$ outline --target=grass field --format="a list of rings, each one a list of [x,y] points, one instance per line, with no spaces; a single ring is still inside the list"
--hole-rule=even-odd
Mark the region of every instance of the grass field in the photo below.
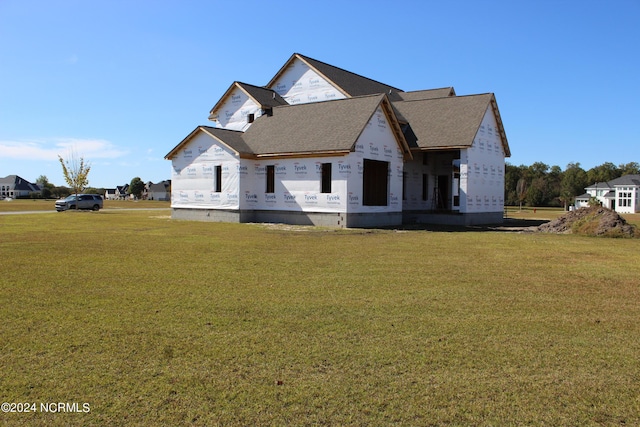
[[[453,232],[373,230],[330,230],[315,228],[171,221],[166,211],[109,209],[103,211],[0,216],[0,346],[0,401],[37,403],[37,413],[0,413],[0,425],[186,425],[219,426],[348,425],[640,425],[640,239],[609,239],[562,235],[481,231]],[[89,413],[43,413],[39,404],[51,402],[88,403]]]
[[[55,199],[44,200],[40,199],[15,199],[10,201],[0,200],[0,212],[33,211],[55,211]],[[109,209],[151,208],[170,208],[170,202],[166,201],[160,201],[138,200],[134,201],[128,200],[104,200],[104,208]]]

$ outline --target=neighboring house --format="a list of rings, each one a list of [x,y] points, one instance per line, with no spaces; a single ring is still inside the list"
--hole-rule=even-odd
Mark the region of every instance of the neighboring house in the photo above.
[[[143,199],[152,200],[165,201],[169,201],[171,198],[171,180],[165,180],[156,184],[149,182],[145,185],[145,189],[143,195]]]
[[[626,175],[610,181],[597,183],[585,188],[586,193],[575,198],[575,204],[576,208],[588,206],[589,201],[592,197],[597,199],[604,207],[614,210],[619,213],[636,213],[640,212],[640,175]]]
[[[115,200],[119,198],[116,195],[116,189],[107,189],[105,190],[104,199],[107,200]]]
[[[277,222],[348,227],[398,225],[405,223],[477,224],[502,222],[504,205],[504,160],[510,152],[494,94],[457,96],[452,88],[407,92],[295,53],[264,88],[235,81],[209,113],[215,127],[199,126],[165,156],[172,161],[172,217],[187,219],[244,222]]]
[[[0,198],[14,198],[29,197],[33,193],[40,193],[41,189],[37,184],[33,184],[17,175],[9,175],[3,178],[0,178]]]
[[[130,198],[131,196],[132,195],[128,194],[129,184],[126,184],[122,186],[117,186],[115,190],[115,199],[122,200],[127,199],[125,198]]]

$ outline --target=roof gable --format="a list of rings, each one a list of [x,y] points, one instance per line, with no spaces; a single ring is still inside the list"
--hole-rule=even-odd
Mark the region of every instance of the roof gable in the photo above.
[[[169,152],[164,158],[170,160],[196,136],[202,132],[227,147],[237,155],[240,156],[251,154],[251,150],[243,140],[243,132],[225,129],[206,126],[199,126],[186,137]]]
[[[234,81],[220,99],[210,111],[209,120],[215,120],[221,109],[225,104],[228,101],[234,97],[234,93],[240,93],[253,101],[258,106],[263,109],[268,109],[280,105],[286,105],[287,103],[279,94],[272,90],[264,87],[260,87],[236,81]]]
[[[492,109],[497,124],[505,155],[510,157],[510,152],[495,99],[494,94],[481,94],[483,95],[460,96],[449,96],[441,98],[424,99],[409,101],[394,102],[394,105],[410,124],[412,130],[417,138],[417,145],[419,149],[442,149],[469,148],[472,144],[488,108]]]
[[[267,87],[273,87],[282,74],[297,60],[302,62],[308,66],[324,78],[335,85],[346,97],[354,97],[384,93],[388,94],[391,100],[399,100],[397,93],[402,90],[334,66],[305,56],[298,53],[294,53],[281,69],[275,75],[267,85]]]

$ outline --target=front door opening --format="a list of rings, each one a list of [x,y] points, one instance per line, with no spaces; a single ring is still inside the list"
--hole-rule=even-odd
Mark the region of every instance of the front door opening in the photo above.
[[[364,159],[363,176],[363,205],[368,206],[388,206],[388,198],[389,162],[366,159]]]

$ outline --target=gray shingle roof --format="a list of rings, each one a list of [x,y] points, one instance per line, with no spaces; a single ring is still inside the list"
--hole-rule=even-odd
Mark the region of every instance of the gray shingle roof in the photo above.
[[[246,144],[243,139],[243,133],[240,131],[229,130],[221,128],[217,128],[208,126],[199,126],[186,137],[171,150],[165,157],[165,159],[171,159],[181,148],[184,145],[195,135],[200,132],[205,132],[216,139],[217,139],[241,155],[251,153],[251,149]]]
[[[471,146],[488,108],[492,108],[495,115],[505,155],[510,157],[510,150],[493,93],[456,97],[453,87],[407,92],[300,54],[294,53],[265,88],[235,81],[211,111],[212,115],[236,87],[246,93],[262,107],[274,113],[258,117],[244,133],[206,126],[199,127],[167,154],[166,158],[171,158],[178,149],[197,132],[206,132],[242,155],[252,156],[285,155],[304,155],[316,153],[342,152],[350,150],[377,107],[382,101],[387,114],[394,117],[393,128],[398,140],[416,150],[430,150],[466,148]],[[339,88],[350,98],[339,100],[289,106],[283,98],[270,88],[295,60],[302,61]],[[403,132],[399,131],[398,123],[403,126]]]
[[[245,142],[243,138],[243,133],[244,132],[206,126],[200,126],[199,128],[222,142],[240,154],[248,154],[253,153],[251,149]]]
[[[245,83],[240,82],[236,82],[238,86],[245,90],[261,107],[265,108],[269,108],[281,105],[287,105],[287,102],[278,94],[274,90]]]
[[[420,149],[440,149],[467,148],[471,146],[480,126],[486,111],[495,101],[493,94],[450,97],[396,102],[392,103],[408,121],[417,138],[417,144]],[[503,134],[503,147],[507,156],[510,155],[508,144]],[[501,118],[497,117],[499,127],[501,124]]]
[[[601,190],[608,189],[614,189],[615,186],[640,186],[640,175],[636,174],[630,174],[619,177],[607,182],[598,182],[591,185],[585,188],[586,190],[595,189]]]
[[[379,106],[392,118],[391,126],[397,130],[396,136],[405,145],[388,98],[383,94],[360,97],[315,103],[291,105],[275,107],[272,115],[264,115],[256,119],[250,127],[244,132],[206,126],[200,126],[193,131],[166,155],[165,159],[171,159],[197,132],[204,132],[217,139],[238,153],[242,156],[316,155],[347,153],[351,151],[361,133]],[[404,151],[408,153],[408,147],[404,146]]]
[[[0,183],[7,185],[13,185],[13,189],[19,191],[27,191],[36,192],[41,191],[40,187],[36,184],[31,183],[23,178],[17,175],[9,175],[3,178],[0,178]]]
[[[424,90],[405,92],[401,92],[397,95],[399,95],[403,101],[410,101],[430,99],[445,97],[455,96],[455,91],[453,87],[445,87],[436,89]]]
[[[273,109],[273,116],[260,116],[245,133],[244,139],[255,154],[288,153],[303,153],[345,151],[351,150],[353,145],[383,99],[385,95],[376,95],[363,97],[290,106],[277,107]]]
[[[612,186],[640,186],[640,175],[635,174],[628,174],[608,182]]]

